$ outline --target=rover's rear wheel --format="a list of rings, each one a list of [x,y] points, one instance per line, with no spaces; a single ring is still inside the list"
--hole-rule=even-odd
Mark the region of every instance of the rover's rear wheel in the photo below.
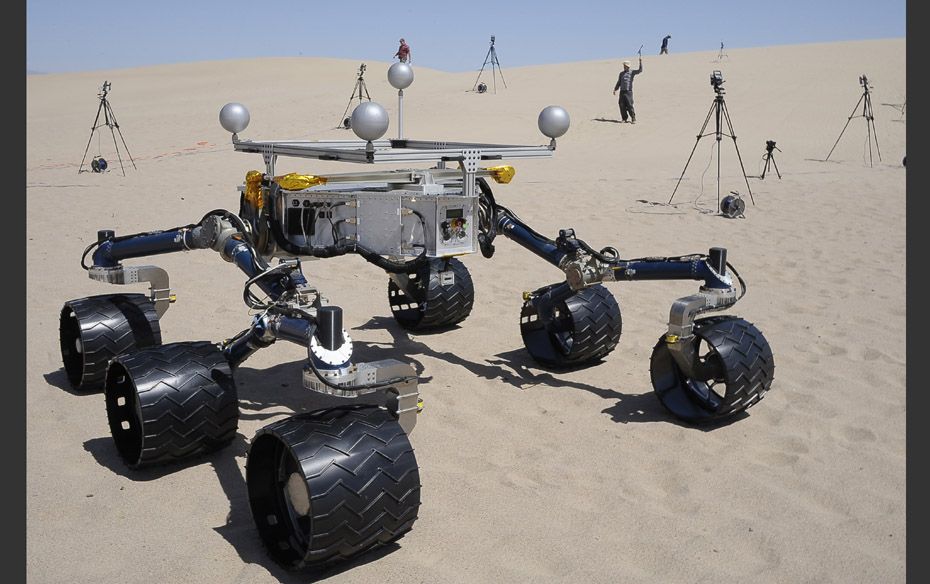
[[[410,530],[417,517],[420,500],[420,479],[412,446],[394,416],[383,408],[361,405],[324,410],[290,417],[260,429],[250,445],[246,466],[246,479],[251,510],[260,535],[271,556],[281,564],[291,569],[323,566],[354,557],[369,549],[394,541]]]
[[[154,303],[144,294],[107,294],[72,300],[65,303],[60,314],[60,347],[64,368],[71,386],[76,390],[87,391],[102,389],[109,361],[117,355],[161,344],[160,326]]]
[[[521,336],[528,351],[537,362],[545,366],[556,368],[566,368],[582,366],[601,359],[611,352],[617,345],[622,331],[622,320],[619,305],[608,289],[600,284],[582,289],[555,307],[555,318],[548,325],[540,319],[535,306],[529,301],[524,302],[520,317]],[[536,296],[545,293],[551,286],[536,291]]]
[[[699,319],[694,322],[693,331],[698,343],[697,351],[700,363],[708,368],[701,378],[688,377],[675,360],[663,335],[654,348],[650,363],[651,380],[656,394],[663,405],[678,418],[691,423],[717,422],[733,416],[757,403],[771,386],[774,372],[773,354],[767,340],[755,326],[740,318],[727,315]]]
[[[131,468],[174,462],[223,447],[235,437],[238,419],[237,394],[230,367],[218,347],[207,341],[174,343],[118,356],[111,363],[106,374],[105,397],[108,421],[118,451],[125,463]]]
[[[389,280],[388,295],[393,317],[405,329],[416,331],[446,328],[464,321],[472,310],[474,299],[474,290],[471,277],[465,265],[456,258],[437,258],[429,260],[427,266],[411,274],[393,274]]]

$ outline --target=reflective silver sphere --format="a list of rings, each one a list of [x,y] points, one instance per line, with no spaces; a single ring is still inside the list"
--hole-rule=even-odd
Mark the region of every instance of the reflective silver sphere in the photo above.
[[[401,90],[410,86],[414,79],[414,75],[412,67],[409,64],[401,62],[396,62],[388,69],[388,82],[395,88]]]
[[[546,136],[553,139],[561,136],[565,134],[569,128],[570,124],[570,119],[566,110],[559,106],[546,106],[540,113],[538,119],[538,126],[540,131]]]
[[[249,112],[245,106],[239,103],[232,102],[223,106],[219,114],[219,120],[223,128],[229,132],[234,134],[245,130],[250,121],[250,116]]]
[[[388,128],[389,124],[389,119],[386,110],[376,102],[370,101],[360,103],[354,110],[350,119],[350,127],[359,138],[368,141],[376,140],[383,136]]]

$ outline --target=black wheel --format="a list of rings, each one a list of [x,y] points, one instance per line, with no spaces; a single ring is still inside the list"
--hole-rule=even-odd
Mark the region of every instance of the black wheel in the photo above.
[[[759,330],[749,322],[735,316],[716,316],[696,320],[693,328],[698,344],[697,351],[701,365],[707,368],[701,379],[687,377],[675,361],[663,336],[654,348],[650,363],[652,384],[661,403],[678,418],[693,423],[717,422],[730,417],[757,403],[769,389],[773,381],[774,367],[773,354],[767,341]]]
[[[238,419],[237,393],[230,368],[221,351],[213,343],[201,341],[168,344],[119,356],[112,361],[107,371],[105,393],[108,422],[119,453],[126,464],[131,468],[174,462],[223,447],[235,437]]]
[[[394,541],[410,530],[417,517],[420,500],[420,480],[414,453],[407,436],[390,413],[373,405],[353,408],[338,408],[294,416],[262,428],[253,439],[247,456],[246,479],[251,511],[261,537],[270,554],[277,562],[291,569],[318,568],[356,556],[369,549]]]
[[[465,265],[456,258],[442,259],[437,258],[429,261],[428,266],[412,274],[399,274],[394,277],[407,281],[405,287],[398,286],[393,279],[389,280],[388,295],[392,313],[396,321],[405,329],[417,331],[450,327],[465,320],[472,310],[474,299],[474,290],[471,277]]]
[[[528,351],[539,364],[554,368],[568,368],[586,365],[603,358],[615,348],[619,341],[622,329],[622,320],[619,305],[608,289],[602,285],[598,284],[579,291],[556,307],[556,317],[548,326],[539,319],[536,309],[530,301],[526,301],[521,309],[520,322],[521,335]],[[543,293],[552,286],[536,291],[537,295]]]
[[[102,389],[109,360],[121,354],[161,344],[161,331],[154,303],[143,294],[114,294],[94,296],[65,302],[60,314],[60,346],[63,363],[70,384],[75,390],[88,391]]]

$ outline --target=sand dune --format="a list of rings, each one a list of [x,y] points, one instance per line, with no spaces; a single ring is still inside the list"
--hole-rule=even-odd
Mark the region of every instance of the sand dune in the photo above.
[[[667,323],[670,302],[697,290],[694,281],[609,284],[623,311],[623,337],[603,363],[577,372],[551,372],[536,365],[523,348],[518,323],[522,292],[563,279],[561,272],[500,237],[495,258],[463,257],[477,287],[474,311],[459,328],[440,335],[407,334],[394,323],[386,300],[386,275],[357,256],[306,263],[305,273],[344,313],[360,361],[394,357],[416,364],[426,405],[411,439],[420,467],[423,503],[415,528],[395,546],[325,576],[330,582],[905,582],[905,178],[906,116],[890,105],[905,102],[905,39],[890,40],[731,50],[721,63],[712,52],[647,56],[635,84],[636,125],[621,124],[613,89],[622,56],[616,60],[504,69],[507,87],[481,95],[471,92],[475,73],[452,74],[419,67],[404,100],[406,137],[525,144],[547,143],[536,127],[537,112],[551,103],[567,108],[573,123],[550,160],[516,160],[514,182],[496,187],[495,196],[543,234],[569,227],[597,249],[612,244],[626,257],[685,254],[723,245],[750,289],[731,311],[761,328],[775,352],[775,383],[762,402],[732,424],[706,431],[676,422],[651,392],[648,356]],[[303,349],[281,342],[247,360],[237,376],[242,420],[233,446],[189,464],[135,473],[123,467],[110,437],[102,394],[77,394],[68,388],[58,348],[58,314],[65,300],[115,290],[87,278],[78,261],[99,228],[126,233],[188,224],[213,208],[239,209],[237,188],[248,170],[263,168],[259,155],[235,153],[216,116],[223,103],[239,101],[252,111],[246,139],[354,138],[337,126],[354,86],[357,61],[282,57],[27,77],[27,423],[28,575],[31,582],[299,582],[308,577],[285,572],[266,556],[250,516],[243,472],[247,445],[258,428],[287,415],[320,407],[321,399],[300,387]],[[167,268],[179,299],[161,319],[164,341],[222,340],[249,326],[241,273],[208,250],[141,260]],[[717,216],[716,153],[713,136],[695,140],[714,98],[708,75],[716,68],[725,76],[726,104],[751,188],[752,204],[731,138],[720,143],[721,193],[737,190],[748,203],[744,219]],[[136,167],[125,156],[123,177],[109,132],[94,136],[87,159],[99,153],[111,163],[108,174],[77,173],[105,78],[113,84],[109,98]],[[369,92],[393,117],[388,137],[396,136],[397,93],[385,81],[389,63],[371,61],[366,76]],[[848,119],[861,95],[859,74],[870,78],[880,158],[870,165],[865,118]],[[357,171],[354,165],[281,159],[277,170],[316,173]],[[780,180],[771,168],[760,181],[766,140],[776,140]],[[697,141],[697,147],[671,207],[667,202]],[[848,120],[849,124],[828,163],[823,161]]]

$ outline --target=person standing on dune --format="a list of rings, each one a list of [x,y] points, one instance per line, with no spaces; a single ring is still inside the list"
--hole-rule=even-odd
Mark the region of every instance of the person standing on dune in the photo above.
[[[638,70],[630,70],[631,65],[630,61],[623,61],[624,70],[620,73],[612,94],[616,95],[618,90],[620,91],[619,100],[619,105],[622,121],[622,123],[626,123],[629,117],[630,123],[636,124],[636,117],[633,105],[633,96],[632,87],[634,77],[643,71],[642,57],[640,57]]]

